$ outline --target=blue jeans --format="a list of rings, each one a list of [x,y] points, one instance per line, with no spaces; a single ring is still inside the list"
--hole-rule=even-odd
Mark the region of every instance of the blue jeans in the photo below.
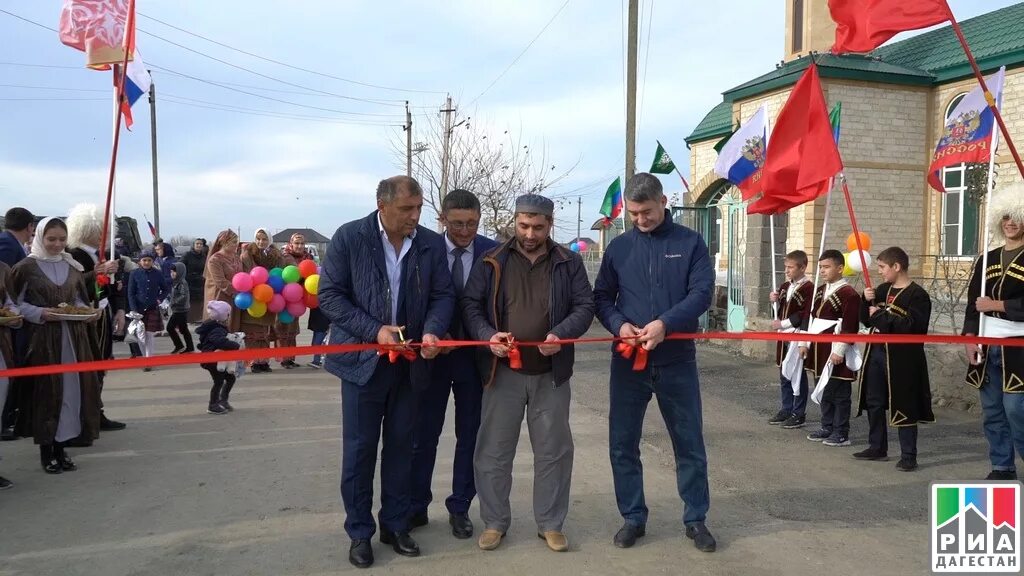
[[[318,346],[324,344],[327,336],[327,331],[313,331],[311,346]],[[322,365],[323,355],[322,354],[314,354],[312,362],[319,365]]]
[[[781,409],[786,412],[798,416],[804,416],[807,403],[809,384],[806,370],[800,369],[801,379],[799,385],[800,396],[793,395],[792,381],[780,375],[781,386],[780,391]]]
[[[1003,393],[1003,376],[1002,347],[989,347],[985,380],[980,390],[980,399],[983,410],[983,424],[984,432],[990,448],[989,455],[993,470],[1010,471],[1015,470],[1014,448],[1018,454],[1024,456],[1024,393]]]
[[[609,433],[610,457],[618,509],[627,523],[642,527],[647,523],[648,513],[644,498],[642,465],[640,458],[640,442],[645,413],[652,395],[657,395],[659,407],[672,442],[676,466],[677,490],[684,504],[683,521],[686,525],[704,521],[710,504],[707,471],[707,461],[702,429],[702,410],[696,361],[685,361],[666,366],[647,367],[644,371],[632,371],[632,361],[613,359],[611,363]]]

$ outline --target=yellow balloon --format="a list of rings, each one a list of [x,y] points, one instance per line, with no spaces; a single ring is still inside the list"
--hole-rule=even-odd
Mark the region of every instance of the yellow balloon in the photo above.
[[[845,259],[844,267],[842,273],[844,277],[852,277],[857,275],[857,271],[851,267],[850,263],[852,259],[856,256],[856,252],[851,252],[844,255]]]
[[[254,318],[259,318],[264,316],[267,311],[267,307],[265,303],[258,301],[254,301],[252,305],[247,309],[247,313]]]
[[[318,292],[319,281],[320,277],[319,274],[312,274],[305,279],[304,285],[306,290],[309,294],[316,295]]]

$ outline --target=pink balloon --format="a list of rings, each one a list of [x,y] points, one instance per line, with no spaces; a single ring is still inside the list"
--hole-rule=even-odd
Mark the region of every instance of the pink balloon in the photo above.
[[[584,252],[587,251],[588,247],[587,243],[583,241],[579,241],[578,243],[578,247],[580,252]]]
[[[305,291],[303,285],[298,283],[292,283],[284,286],[281,293],[285,300],[289,303],[302,302],[305,295]]]
[[[249,292],[252,288],[254,284],[251,276],[244,272],[237,272],[232,279],[232,287],[238,292]]]
[[[269,278],[269,273],[267,269],[261,266],[256,266],[249,273],[251,277],[253,284],[256,285],[263,284],[267,282]]]
[[[301,317],[306,311],[306,307],[303,301],[300,301],[288,303],[286,309],[289,314],[296,318]]]
[[[282,311],[286,308],[286,301],[281,294],[274,294],[271,300],[267,305],[267,309],[268,311],[276,314]]]

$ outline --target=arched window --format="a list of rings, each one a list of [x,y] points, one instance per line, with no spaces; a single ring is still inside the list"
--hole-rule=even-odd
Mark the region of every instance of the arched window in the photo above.
[[[941,251],[943,255],[958,256],[970,256],[978,254],[979,207],[977,201],[972,199],[967,190],[967,164],[962,164],[943,169],[942,181],[947,193],[943,195]],[[954,97],[945,109],[944,120],[948,119],[956,107],[967,94],[963,93]]]
[[[803,0],[793,0],[792,7],[792,17],[791,21],[792,31],[792,40],[791,53],[798,53],[802,51],[803,40],[804,12]]]

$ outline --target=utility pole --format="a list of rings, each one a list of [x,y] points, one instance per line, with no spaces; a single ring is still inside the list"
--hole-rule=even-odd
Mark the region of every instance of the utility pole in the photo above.
[[[581,210],[582,196],[578,196],[577,205],[578,205],[577,224],[577,241],[579,241],[581,234],[581,222],[582,224]]]
[[[405,101],[406,113],[406,123],[403,128],[407,134],[407,176],[411,177],[412,173],[412,117],[409,106],[409,101]]]
[[[626,104],[627,108],[626,117],[626,142],[625,177],[624,186],[635,173],[636,118],[637,68],[638,36],[638,0],[629,0],[628,11],[627,69]]]
[[[157,130],[156,99],[155,82],[150,81],[149,96],[151,123],[151,144],[153,195],[154,217],[154,227],[159,237],[160,231],[159,198],[158,191]]]
[[[446,99],[446,103],[445,108],[440,111],[445,113],[444,132],[442,160],[442,166],[441,185],[439,203],[443,203],[445,197],[447,193],[449,170],[450,142],[452,133],[451,123],[452,121],[452,114],[455,110],[452,105],[452,100],[450,94]]]

